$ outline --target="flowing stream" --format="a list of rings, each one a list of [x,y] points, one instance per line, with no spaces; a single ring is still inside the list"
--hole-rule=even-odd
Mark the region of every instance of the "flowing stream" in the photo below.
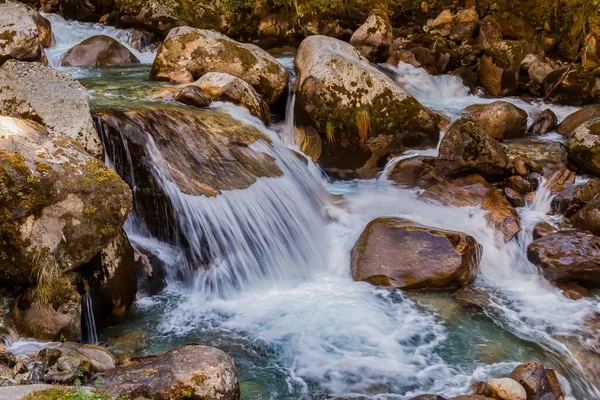
[[[288,101],[286,120],[270,129],[241,108],[217,102],[206,112],[223,113],[257,128],[273,143],[257,142],[253,148],[274,157],[284,176],[260,179],[247,189],[229,191],[215,197],[193,196],[181,192],[173,182],[158,147],[143,122],[133,122],[129,128],[147,136],[145,150],[153,161],[151,170],[174,211],[172,220],[190,251],[182,252],[177,243],[150,233],[143,214],[134,212],[125,227],[133,245],[151,249],[174,271],[188,270],[193,261],[209,253],[212,267],[187,274],[173,273],[166,289],[161,294],[139,300],[125,324],[99,333],[101,342],[127,331],[142,329],[150,334],[143,353],[162,351],[187,342],[199,342],[219,347],[233,356],[239,372],[243,399],[350,398],[406,399],[420,393],[435,393],[449,397],[468,393],[474,381],[508,374],[517,364],[536,359],[557,370],[568,399],[600,399],[600,392],[574,356],[573,346],[595,333],[585,329],[583,320],[599,310],[597,297],[574,302],[565,298],[558,290],[546,284],[524,253],[538,221],[558,222],[546,215],[552,196],[541,184],[535,202],[518,210],[524,226],[517,239],[505,244],[487,223],[482,209],[446,207],[419,199],[415,191],[400,188],[385,179],[391,163],[378,181],[327,182],[313,163],[306,166],[285,148],[294,145],[293,94]],[[475,237],[484,248],[477,285],[490,291],[490,304],[483,313],[463,309],[449,294],[410,294],[378,288],[350,279],[350,251],[365,225],[377,216],[401,216],[429,226],[465,232]],[[471,94],[456,77],[431,77],[423,70],[402,64],[398,67],[384,66],[403,87],[428,106],[456,119],[467,105],[494,101]],[[92,95],[92,105],[127,105],[161,86],[144,78],[149,67],[97,70],[65,69],[83,82]],[[94,34],[108,34],[126,44],[132,33],[98,25],[68,22],[49,14],[58,44],[47,56],[54,67],[69,47]],[[531,119],[545,107],[553,108],[560,120],[576,109],[506,98],[528,112]],[[107,162],[124,176],[133,165],[130,153],[115,160],[107,150]],[[153,53],[137,54],[142,61],[151,62]],[[418,154],[436,155],[436,149],[402,156]],[[293,66],[288,58],[282,60],[289,69]],[[556,140],[557,135],[549,134],[544,140]]]

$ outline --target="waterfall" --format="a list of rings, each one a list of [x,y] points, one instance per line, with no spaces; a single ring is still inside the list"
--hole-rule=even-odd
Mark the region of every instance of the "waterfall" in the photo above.
[[[207,296],[225,296],[235,291],[270,282],[302,280],[318,269],[325,257],[327,241],[321,209],[328,201],[326,193],[304,164],[287,149],[269,138],[276,135],[260,125],[251,125],[232,118],[225,111],[242,114],[241,120],[249,117],[245,110],[234,106],[220,110],[204,111],[173,107],[164,113],[156,109],[137,110],[110,115],[98,114],[96,122],[106,150],[107,164],[112,166],[134,190],[134,210],[128,222],[128,234],[152,236],[184,250],[184,264],[172,267],[171,279],[180,279]],[[227,144],[205,142],[200,146],[196,141],[200,140],[207,124],[220,124],[219,118],[226,118],[225,125],[255,133],[260,126],[264,138],[250,145],[249,149],[274,161],[282,172],[281,176],[260,178],[243,190],[225,190],[216,196],[205,196],[182,191],[182,180],[215,178],[236,181],[243,171],[236,172],[235,165],[238,150],[227,148]],[[214,152],[219,152],[228,158],[222,166],[210,164],[203,156],[216,157]],[[185,179],[173,164],[177,161],[187,166]],[[211,167],[192,176],[193,164]],[[142,163],[131,161],[141,154],[146,155]],[[202,156],[197,153],[200,148],[209,149]],[[172,146],[165,144],[169,140],[178,142]],[[148,169],[138,168],[143,163]],[[215,136],[209,133],[206,140]]]
[[[83,324],[82,329],[82,338],[86,343],[98,345],[98,337],[95,323],[92,300],[89,290],[85,290],[82,296],[82,320]]]

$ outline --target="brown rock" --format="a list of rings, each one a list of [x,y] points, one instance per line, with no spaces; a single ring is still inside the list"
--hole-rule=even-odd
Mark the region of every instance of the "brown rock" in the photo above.
[[[577,128],[584,123],[592,119],[600,117],[600,105],[591,105],[583,108],[573,113],[568,116],[557,126],[556,131],[563,136],[568,138],[575,130]]]
[[[528,247],[527,252],[528,259],[534,264],[540,267],[545,278],[553,282],[560,283],[575,282],[589,288],[600,286],[600,237],[578,231],[560,231],[545,236],[532,242]]]
[[[510,377],[521,384],[524,388],[527,394],[527,400],[543,400],[547,398],[559,400],[562,393],[560,386],[556,387],[550,379],[555,371],[546,369],[539,362],[530,362],[517,366],[510,375]]]
[[[61,61],[61,66],[74,67],[98,67],[123,65],[139,63],[139,60],[135,57],[132,52],[116,40],[108,36],[102,35],[97,35],[87,39],[70,49],[63,57]]]
[[[8,2],[6,3],[0,3],[0,66],[6,61],[12,59],[24,61],[44,61],[45,57],[40,40],[37,26],[30,14],[27,8],[24,4]]]
[[[295,130],[297,142],[299,146],[302,153],[311,158],[313,162],[317,162],[321,154],[322,148],[322,142],[321,138],[316,130],[311,126],[297,126]]]
[[[501,41],[503,37],[500,25],[498,23],[492,16],[486,16],[482,21],[480,26],[479,33],[477,40],[478,43],[481,48],[486,49],[491,48],[494,43]]]
[[[435,167],[436,157],[418,156],[399,161],[388,174],[388,179],[398,185],[408,187],[419,187],[425,189],[433,185],[443,182],[443,180],[436,171]]]
[[[505,186],[514,190],[519,193],[524,194],[533,190],[533,185],[526,179],[520,176],[513,176],[505,179]]]
[[[547,180],[546,185],[550,190],[554,194],[558,193],[571,186],[574,184],[576,177],[574,173],[565,167],[563,167],[552,174]]]
[[[514,207],[521,207],[525,206],[525,201],[524,196],[520,193],[514,190],[507,186],[504,190],[505,195],[510,204]]]
[[[189,71],[185,70],[181,70],[179,71],[173,71],[169,73],[169,79],[170,83],[189,83],[194,82],[194,80],[193,76]]]
[[[578,211],[571,217],[571,221],[574,227],[587,231],[600,236],[600,196],[596,196],[595,198],[589,201]]]
[[[463,287],[456,291],[455,297],[458,303],[468,308],[473,308],[477,309],[482,310],[488,305],[490,300],[489,295],[486,291],[483,290],[470,285],[468,285]]]
[[[472,237],[462,233],[425,227],[404,219],[396,218],[378,218],[369,223],[357,241],[352,252],[352,276],[355,281],[366,281],[378,286],[390,286],[407,290],[450,289],[459,287],[472,282],[477,274],[482,247]]]
[[[429,187],[421,196],[438,202],[445,205],[450,205],[462,207],[469,206],[479,206],[488,212],[487,218],[491,225],[503,235],[505,242],[511,240],[520,230],[520,219],[518,213],[498,191],[492,187],[480,175],[472,175],[465,177]]]
[[[554,227],[548,223],[546,222],[538,222],[534,227],[532,234],[534,240],[541,238],[555,231]]]
[[[558,285],[558,288],[561,289],[564,296],[572,300],[578,300],[587,297],[591,297],[589,290],[579,285],[573,284],[564,284],[562,285]]]
[[[554,71],[547,75],[542,84],[543,95],[551,101],[562,104],[573,105],[585,105],[595,103],[598,99],[597,94],[595,89],[596,85],[596,79],[594,75],[587,71],[580,69],[574,69],[568,72],[565,77],[566,68]]]
[[[569,137],[566,144],[569,155],[569,160],[586,172],[598,175],[600,175],[600,117],[587,121],[575,129]]]
[[[486,381],[487,392],[486,395],[499,400],[527,400],[527,393],[521,384],[513,379],[509,378],[491,378]]]
[[[430,49],[423,47],[410,48],[409,52],[413,54],[415,59],[418,64],[422,67],[431,75],[436,75],[439,73],[438,66],[435,55],[433,53]]]
[[[538,136],[543,135],[552,130],[556,127],[557,121],[557,116],[551,109],[547,109],[541,112],[527,131],[527,135],[533,135]]]
[[[212,103],[212,99],[210,95],[200,87],[193,85],[189,85],[184,88],[175,96],[175,100],[182,103],[195,107],[206,107]]]
[[[478,107],[468,115],[469,119],[481,127],[486,134],[497,140],[509,139],[521,136],[523,136],[527,127],[527,113],[521,109],[507,102],[501,101],[496,102]],[[470,111],[468,106],[466,110]]]
[[[551,203],[552,210],[556,213],[561,213],[569,218],[588,202],[598,195],[600,192],[600,179],[594,177],[585,183],[568,187],[556,195],[553,199]]]
[[[535,36],[535,31],[528,22],[521,18],[520,18],[509,12],[505,12],[501,13],[495,13],[491,16],[497,21],[503,36],[509,39],[517,39],[515,40],[524,39],[530,40]]]
[[[387,15],[383,12],[378,10],[371,12],[365,23],[358,28],[353,34],[349,43],[358,49],[362,55],[371,61],[376,63],[385,62],[389,56],[393,38],[391,25]]]
[[[499,41],[491,44],[485,51],[485,55],[481,58],[477,71],[477,76],[482,86],[493,96],[505,96],[517,93],[519,80],[520,68],[521,63],[525,55],[521,43],[517,41]]]
[[[491,137],[487,135],[481,127],[467,118],[463,117],[455,121],[448,129],[441,142],[436,167],[437,172],[443,177],[450,178],[471,173],[478,173],[489,179],[498,179],[508,174],[509,165],[505,151],[501,144]]]
[[[50,21],[44,17],[40,15],[37,11],[33,10],[29,10],[30,15],[36,24],[38,31],[38,35],[40,43],[44,48],[49,48],[55,46],[56,42],[53,34]]]

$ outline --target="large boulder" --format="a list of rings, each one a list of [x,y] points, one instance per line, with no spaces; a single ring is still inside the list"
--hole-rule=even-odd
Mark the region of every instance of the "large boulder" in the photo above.
[[[253,115],[261,119],[265,124],[269,124],[270,120],[270,110],[268,104],[261,98],[250,84],[241,79],[225,73],[213,72],[209,72],[203,76],[194,83],[210,95],[213,100],[218,101],[229,101],[239,105],[247,109]]]
[[[285,68],[273,57],[265,51],[255,45],[237,42],[217,32],[186,27],[180,27],[171,30],[166,38],[159,48],[150,73],[151,78],[161,80],[168,80],[171,72],[183,70],[188,70],[196,80],[208,72],[220,72],[229,74],[239,78],[251,84],[265,99],[270,104],[274,103],[286,88],[288,81],[288,74]]]
[[[358,28],[353,34],[349,43],[358,49],[362,55],[371,61],[377,63],[385,62],[389,56],[393,41],[392,28],[387,14],[379,10],[373,10],[365,23]]]
[[[568,71],[564,68],[552,72],[548,74],[542,83],[543,94],[551,101],[562,104],[571,105],[586,105],[599,101],[598,93],[596,93],[596,78],[591,72],[580,69],[575,69]]]
[[[65,136],[51,137],[46,129],[36,123],[11,117],[0,116],[0,219],[4,222],[0,226],[1,249],[0,266],[0,281],[16,285],[36,281],[36,275],[50,273],[57,268],[59,272],[71,270],[89,261],[117,236],[131,209],[132,196],[130,190],[117,174],[98,160],[87,154],[79,143]]]
[[[569,155],[569,160],[586,172],[594,174],[600,175],[600,116],[588,121],[581,125],[573,131],[567,142],[567,147]]]
[[[224,352],[215,348],[198,345],[187,345],[158,356],[152,356],[134,359],[131,365],[106,371],[101,387],[109,394],[115,398],[132,400],[139,397],[162,399],[187,399],[236,400],[240,399],[240,389],[235,366],[232,359]]]
[[[402,152],[408,148],[422,148],[436,146],[439,137],[438,116],[421,104],[386,75],[374,67],[352,46],[334,38],[322,36],[310,36],[301,43],[295,61],[298,77],[296,83],[298,92],[297,105],[305,113],[321,135],[323,146],[320,162],[325,168],[332,169],[355,171],[364,176],[372,176],[389,154]]]
[[[527,21],[509,12],[504,12],[500,13],[495,13],[491,16],[497,21],[504,38],[511,39],[517,40],[521,39],[532,40],[535,34],[535,31]]]
[[[91,296],[93,308],[93,313],[97,327],[101,328],[121,322],[126,312],[136,299],[138,274],[134,251],[125,234],[122,230],[114,240],[103,249],[89,262],[78,269],[85,281],[85,285]]]
[[[36,63],[31,63],[8,61],[0,69],[0,114],[27,119],[41,124],[53,135],[67,136],[80,142],[88,153],[101,158],[103,152],[102,144],[94,128],[88,101],[87,91],[81,84],[72,78],[67,73]]]
[[[458,207],[477,206],[488,212],[487,217],[489,222],[502,236],[505,242],[511,240],[520,230],[520,220],[519,215],[503,196],[484,179],[478,175],[472,175],[455,179],[451,181],[441,183],[430,187],[421,194],[421,197],[433,200],[444,205],[456,206]]]
[[[63,57],[61,61],[61,66],[72,67],[99,67],[125,65],[139,63],[139,61],[132,52],[118,41],[111,37],[104,35],[96,35],[84,40],[70,49]]]
[[[18,3],[10,3],[0,3],[0,65],[6,61],[12,59],[24,61],[44,61],[45,57],[40,40],[37,26],[25,5]]]
[[[175,27],[188,26],[195,28],[220,30],[224,22],[217,2],[202,0],[115,0],[113,9],[119,24],[126,27],[136,27],[155,32],[163,36]]]
[[[477,275],[482,248],[474,238],[463,233],[426,227],[405,219],[397,218],[377,218],[367,225],[352,250],[352,276],[355,281],[366,281],[377,286],[390,286],[406,290],[424,290],[455,289],[472,282]]]
[[[521,43],[517,41],[499,41],[491,44],[485,51],[485,55],[481,58],[477,71],[477,76],[482,86],[493,96],[504,96],[516,94],[518,90],[520,66],[525,54]]]
[[[591,105],[582,108],[575,112],[569,115],[557,126],[556,130],[559,134],[568,138],[575,130],[577,128],[584,123],[592,119],[600,117],[600,105]]]
[[[13,326],[20,336],[52,341],[66,340],[75,341],[79,340],[81,327],[81,298],[74,286],[67,277],[55,277],[48,280],[40,281],[36,287],[28,289],[15,300],[7,317],[9,324]],[[46,267],[46,271],[52,267]],[[37,280],[41,280],[42,275]],[[48,274],[53,273],[49,270]]]
[[[586,203],[584,206],[571,217],[571,221],[574,227],[583,230],[588,231],[596,235],[600,236],[600,196],[596,195],[595,198]]]
[[[574,282],[588,288],[600,287],[600,237],[591,234],[578,231],[561,231],[549,234],[532,242],[528,247],[527,252],[528,259],[534,264],[540,267],[545,278],[556,283],[567,283]]]
[[[508,175],[509,164],[504,147],[497,141],[488,135],[480,125],[466,117],[457,120],[449,127],[440,144],[438,157],[435,168],[442,177],[451,178],[474,173],[479,174],[490,180],[496,180]]]
[[[486,395],[495,399],[502,400],[528,400],[526,391],[520,383],[510,378],[491,378],[486,381]]]
[[[497,101],[489,104],[473,106],[467,107],[467,111],[472,111],[467,118],[477,124],[486,133],[493,138],[497,140],[509,139],[522,136],[524,135],[527,128],[527,120],[528,116],[526,112],[510,103],[503,101]]]

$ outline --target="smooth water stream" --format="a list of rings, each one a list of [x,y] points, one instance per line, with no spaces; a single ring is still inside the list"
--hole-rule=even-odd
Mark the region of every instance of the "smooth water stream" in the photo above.
[[[353,398],[406,399],[421,393],[436,393],[449,397],[468,393],[474,381],[508,374],[519,363],[537,359],[561,372],[563,388],[570,399],[600,399],[600,393],[573,357],[572,344],[593,333],[585,330],[583,320],[597,311],[598,298],[570,301],[556,289],[546,284],[524,254],[534,225],[541,220],[553,221],[546,215],[552,196],[541,184],[535,202],[519,210],[524,225],[518,239],[504,245],[479,208],[445,207],[419,199],[414,191],[395,187],[385,179],[347,182],[326,182],[314,164],[305,165],[291,155],[284,146],[293,146],[293,97],[289,99],[287,120],[270,130],[241,108],[217,102],[211,112],[226,113],[261,130],[274,144],[256,143],[255,149],[272,155],[285,175],[277,178],[261,178],[248,189],[230,191],[213,198],[185,195],[172,183],[150,136],[145,149],[153,156],[153,170],[175,211],[176,220],[193,252],[210,251],[214,262],[210,270],[201,269],[182,281],[174,276],[162,294],[140,300],[124,325],[100,332],[100,342],[129,330],[142,329],[150,334],[144,353],[160,352],[191,341],[217,346],[233,356],[239,372],[243,399]],[[473,235],[484,249],[477,285],[488,290],[492,299],[484,314],[462,308],[449,294],[406,294],[352,281],[350,274],[350,250],[366,223],[378,216],[401,216],[429,226],[460,231]],[[402,64],[393,70],[399,83],[428,106],[456,118],[467,105],[494,101],[470,94],[456,77],[430,77],[425,71]],[[127,100],[146,97],[153,85],[144,78],[148,67],[99,70],[66,69],[83,81],[93,95],[93,105],[123,105]],[[59,45],[48,56],[54,66],[69,46],[100,31],[126,42],[128,33],[104,26],[67,22],[50,15]],[[133,244],[152,250],[175,271],[188,264],[188,255],[148,234],[142,216],[133,214],[125,227]],[[532,118],[548,105],[561,119],[575,108],[507,99],[527,111]],[[118,170],[131,167],[131,160],[106,160]],[[193,242],[203,236],[206,242]],[[134,128],[144,132],[143,124]],[[435,149],[424,154],[436,155]]]

